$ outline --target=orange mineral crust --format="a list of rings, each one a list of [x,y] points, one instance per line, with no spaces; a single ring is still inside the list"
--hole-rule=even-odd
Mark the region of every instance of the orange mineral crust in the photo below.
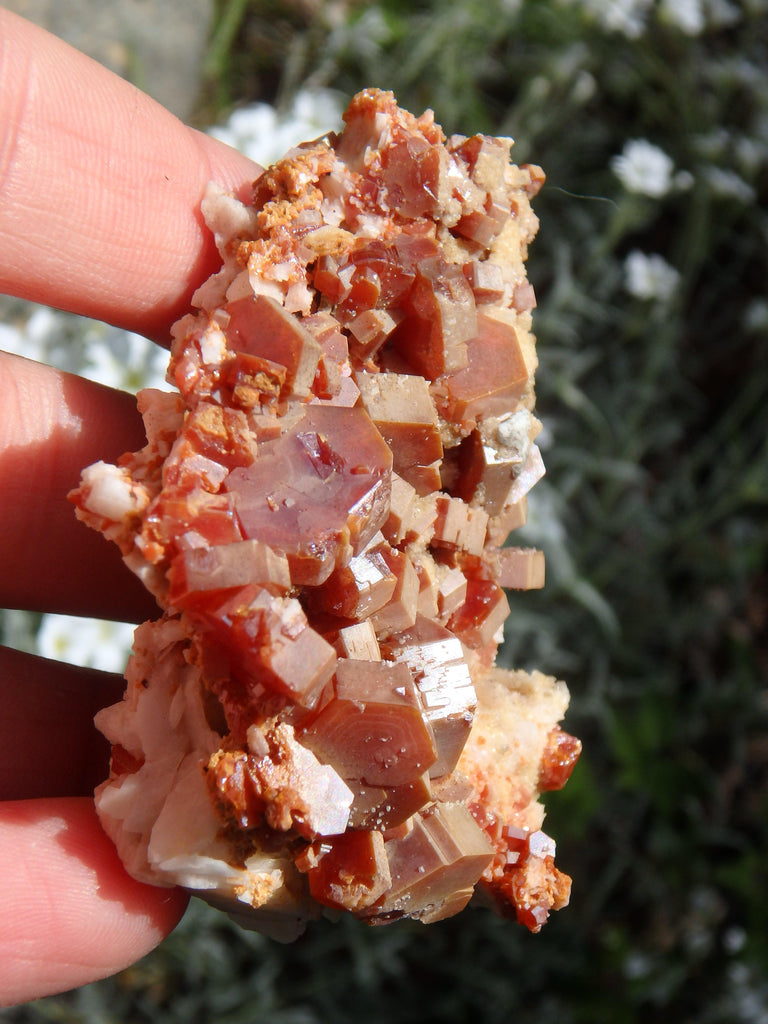
[[[410,916],[428,924],[480,902],[538,932],[551,910],[567,904],[571,880],[554,866],[555,844],[543,831],[542,792],[563,787],[579,755],[580,743],[559,728],[569,700],[566,685],[542,674],[507,671],[494,665],[510,606],[504,590],[544,586],[543,554],[507,541],[525,521],[527,493],[545,471],[535,443],[533,293],[524,273],[527,248],[539,225],[529,203],[544,182],[540,168],[512,164],[509,138],[445,136],[430,112],[414,118],[387,92],[365,90],[350,101],[343,131],[297,148],[255,181],[250,205],[210,185],[202,209],[222,257],[221,269],[195,293],[192,310],[174,325],[168,379],[176,391],[139,394],[148,444],[115,464],[89,466],[72,498],[80,518],[120,546],[125,561],[156,598],[163,616],[138,628],[123,701],[98,713],[97,725],[113,745],[111,774],[95,793],[100,818],[133,876],[155,884],[185,886],[253,928],[289,940],[314,916],[347,912],[375,925]]]

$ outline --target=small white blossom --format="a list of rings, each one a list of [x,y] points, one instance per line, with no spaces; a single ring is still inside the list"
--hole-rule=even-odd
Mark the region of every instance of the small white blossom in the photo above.
[[[695,182],[695,178],[693,174],[686,170],[679,170],[673,177],[672,181],[674,188],[678,191],[686,191],[692,188]]]
[[[551,84],[548,78],[544,75],[536,75],[531,78],[529,85],[529,94],[534,101],[538,103],[544,103],[548,98],[551,91]]]
[[[306,89],[297,93],[290,108],[281,113],[267,103],[256,103],[234,111],[225,125],[212,128],[210,134],[243,152],[251,159],[265,166],[274,162],[299,143],[340,127],[343,107],[341,97],[331,90],[320,89],[310,90]]]
[[[661,0],[659,11],[662,19],[668,23],[678,28],[687,35],[694,36],[698,35],[705,29],[705,19],[703,6],[701,0]]]
[[[743,315],[742,322],[745,329],[751,331],[763,331],[768,330],[768,300],[761,298],[756,298],[749,303],[746,308]]]
[[[758,174],[768,162],[768,145],[763,131],[757,130],[755,137],[743,136],[737,136],[734,141],[734,150],[737,163],[746,173]]]
[[[673,183],[674,162],[661,148],[643,139],[627,140],[621,154],[613,157],[611,167],[627,191],[643,194],[656,198],[662,197],[668,193]]]
[[[678,271],[661,256],[657,254],[649,255],[635,249],[627,255],[624,266],[625,286],[627,291],[636,298],[666,302],[672,297],[679,283],[680,276]]]
[[[266,154],[271,152],[270,147],[276,131],[276,118],[274,108],[265,103],[258,103],[234,111],[225,125],[211,128],[208,134],[237,149],[256,162],[264,164],[271,162]]]
[[[706,180],[715,194],[723,197],[735,199],[746,204],[755,201],[755,190],[743,178],[734,171],[713,166],[708,166],[704,172]]]
[[[610,32],[617,32],[631,39],[636,39],[641,37],[645,29],[648,12],[653,4],[653,0],[580,0],[580,6],[589,14],[605,29]]]
[[[36,357],[25,350],[25,340],[23,332],[15,325],[0,323],[0,351],[25,356],[29,358],[34,358]]]
[[[37,638],[38,653],[44,657],[84,667],[122,674],[132,647],[134,626],[130,624],[52,614],[43,615]]]
[[[28,304],[26,321],[12,326],[0,324],[0,349],[17,354],[68,372],[74,373],[111,387],[134,392],[144,387],[169,388],[164,379],[169,353],[143,337],[87,318],[54,310],[44,306]]]
[[[64,370],[76,372],[78,359],[71,351],[65,340],[65,330],[63,315],[45,306],[35,306],[23,328],[24,338],[24,349],[20,354],[40,362],[45,362]]]
[[[165,380],[168,357],[168,352],[140,335],[95,323],[84,334],[84,353],[83,364],[79,371],[81,375],[104,385],[134,393],[145,386],[167,391],[169,387]]]
[[[729,955],[734,955],[742,951],[747,943],[747,933],[743,928],[737,925],[732,925],[724,932],[722,940],[724,949]]]
[[[3,345],[7,350],[36,361],[46,363],[64,371],[78,373],[82,360],[82,351],[78,341],[72,338],[69,326],[76,318],[44,306],[29,303],[24,306],[23,314],[26,318],[15,325],[14,330],[16,335],[14,348],[14,334],[6,334],[7,347]]]
[[[596,95],[598,88],[596,79],[589,71],[582,69],[578,73],[574,81],[572,89],[571,98],[578,103],[587,103]]]
[[[623,968],[624,974],[628,979],[635,980],[647,977],[653,971],[653,963],[650,957],[642,951],[632,951],[624,958]]]
[[[62,331],[59,316],[54,310],[44,306],[34,308],[27,322],[25,329],[26,336],[33,344],[42,348],[50,344],[52,338]]]

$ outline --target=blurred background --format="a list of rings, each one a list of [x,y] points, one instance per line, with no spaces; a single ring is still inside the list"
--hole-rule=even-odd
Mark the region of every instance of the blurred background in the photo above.
[[[532,492],[525,541],[547,553],[546,590],[512,595],[503,658],[508,664],[538,668],[567,680],[573,699],[565,727],[584,740],[584,754],[566,790],[548,797],[547,831],[558,840],[558,865],[574,877],[572,903],[535,936],[478,910],[427,928],[417,923],[373,930],[349,921],[315,924],[291,947],[243,931],[195,901],[180,927],[155,953],[115,978],[0,1014],[0,1020],[174,1024],[317,1024],[433,1022],[766,1024],[768,1017],[768,0],[98,0],[18,1],[6,5],[45,25],[155,95],[178,114],[267,162],[295,142],[337,127],[346,101],[361,86],[385,87],[416,114],[431,106],[447,134],[485,132],[515,137],[514,158],[543,165],[548,182],[534,204],[542,224],[528,267],[538,297],[539,395],[547,476]],[[0,345],[131,390],[162,379],[164,358],[136,337],[71,316],[9,302],[2,306]],[[4,643],[120,671],[131,636],[127,626],[4,613]]]

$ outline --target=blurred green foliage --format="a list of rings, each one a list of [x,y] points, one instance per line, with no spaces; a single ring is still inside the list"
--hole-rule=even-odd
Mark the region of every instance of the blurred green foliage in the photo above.
[[[762,0],[678,4],[608,0],[383,0],[379,3],[220,0],[201,120],[259,98],[284,103],[298,87],[332,87],[347,95],[368,84],[391,89],[412,111],[432,107],[447,132],[512,134],[517,160],[543,164],[549,181],[535,204],[543,226],[531,253],[530,275],[538,293],[539,408],[545,427],[547,478],[534,492],[525,540],[546,550],[549,580],[544,592],[513,595],[504,659],[563,676],[574,700],[566,726],[585,740],[584,756],[567,788],[549,799],[548,830],[558,839],[558,862],[575,878],[572,904],[535,937],[478,910],[427,929],[417,924],[370,930],[349,921],[317,924],[293,946],[280,947],[195,904],[177,932],[157,952],[115,979],[5,1014],[8,1020],[290,1024],[482,1020],[570,1024],[692,1021],[702,1024],[768,1021],[768,161],[768,5]],[[640,138],[670,158],[672,170],[663,189],[621,176],[613,159]],[[632,279],[630,256],[662,256],[668,285]],[[699,28],[682,18],[691,8],[702,16]]]

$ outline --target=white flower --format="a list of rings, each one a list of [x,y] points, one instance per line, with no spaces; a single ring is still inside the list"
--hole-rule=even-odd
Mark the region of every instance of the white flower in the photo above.
[[[651,972],[653,968],[653,963],[650,957],[646,954],[640,951],[631,951],[625,958],[623,965],[624,974],[628,979],[636,980],[647,977]]]
[[[41,306],[35,306],[22,330],[23,334],[22,347],[18,353],[39,362],[51,362],[51,356],[53,352],[58,350],[63,332],[60,315],[47,307]],[[68,365],[61,369],[71,369]]]
[[[745,329],[749,331],[763,331],[768,330],[768,300],[761,298],[756,298],[749,303],[746,308],[743,315],[742,322]]]
[[[6,334],[3,347],[27,358],[48,364],[62,370],[78,373],[82,360],[81,350],[76,340],[71,336],[70,323],[78,318],[37,304],[25,303],[23,307],[23,315],[26,319],[16,324],[15,330],[16,334],[15,343],[13,334]]]
[[[766,119],[762,131],[758,128],[754,137],[738,135],[734,140],[734,152],[737,163],[746,173],[758,174],[768,160],[768,145],[766,141],[764,128],[768,128],[768,119]]]
[[[642,35],[645,28],[647,15],[654,0],[581,0],[581,6],[587,12],[604,28],[610,32],[618,32],[631,39],[637,39]]]
[[[678,191],[686,191],[692,188],[695,182],[695,178],[693,174],[685,169],[680,171],[676,172],[673,178],[673,186]]]
[[[613,157],[611,167],[625,188],[629,191],[659,198],[667,194],[673,182],[674,161],[661,149],[645,139],[627,140],[621,154]]]
[[[50,343],[52,338],[61,332],[61,323],[58,314],[53,310],[45,306],[34,307],[26,325],[25,332],[28,338],[35,344],[43,347]]]
[[[47,307],[28,304],[26,322],[12,326],[0,324],[0,349],[14,353],[87,378],[114,388],[135,392],[143,387],[168,388],[164,380],[169,354],[143,337],[88,318],[53,310]]]
[[[580,104],[589,102],[596,94],[598,90],[597,82],[595,78],[589,71],[583,69],[578,72],[573,83],[571,95],[572,100]]]
[[[627,255],[624,265],[625,285],[627,291],[636,298],[666,302],[672,297],[678,285],[680,277],[679,272],[661,256],[657,254],[646,255],[638,250],[634,250]]]
[[[741,927],[737,925],[733,925],[725,931],[722,939],[723,947],[728,954],[733,955],[742,951],[746,944],[748,939],[746,931]]]
[[[659,11],[662,19],[678,28],[687,35],[695,36],[701,33],[705,27],[705,21],[704,12],[701,0],[661,0]]]
[[[639,38],[645,29],[646,17],[653,0],[603,0],[602,4],[599,0],[594,6],[601,9],[604,26],[610,30],[619,32],[632,39]]]
[[[6,352],[31,358],[35,358],[30,352],[25,351],[24,340],[24,336],[21,330],[17,327],[10,324],[0,323],[0,350]]]
[[[727,198],[732,198],[745,203],[751,203],[755,198],[755,190],[743,178],[734,171],[713,166],[708,166],[704,172],[707,181],[715,194]]]
[[[343,109],[340,96],[333,91],[323,89],[309,90],[305,89],[298,92],[285,120],[284,127],[288,127],[293,122],[298,122],[297,131],[304,125],[321,133],[340,128]],[[296,141],[303,141],[300,136]],[[312,137],[310,132],[307,137]]]
[[[169,356],[167,352],[140,335],[94,322],[86,327],[84,334],[84,347],[83,364],[79,371],[81,375],[104,385],[134,393],[145,386],[168,391],[169,386],[164,379]]]
[[[264,103],[258,103],[234,111],[226,125],[212,128],[209,133],[220,140],[237,149],[256,162],[263,164],[271,163],[271,149],[277,128],[274,108]]]
[[[99,669],[103,671],[123,673],[133,642],[134,626],[130,624],[52,614],[43,615],[37,638],[38,651],[41,656],[84,667]]]
[[[267,166],[283,156],[288,150],[302,142],[340,128],[343,108],[341,97],[331,90],[319,89],[312,90],[306,89],[297,93],[290,108],[282,114],[266,103],[257,103],[235,110],[225,125],[210,129],[210,134],[236,148],[258,163]]]

